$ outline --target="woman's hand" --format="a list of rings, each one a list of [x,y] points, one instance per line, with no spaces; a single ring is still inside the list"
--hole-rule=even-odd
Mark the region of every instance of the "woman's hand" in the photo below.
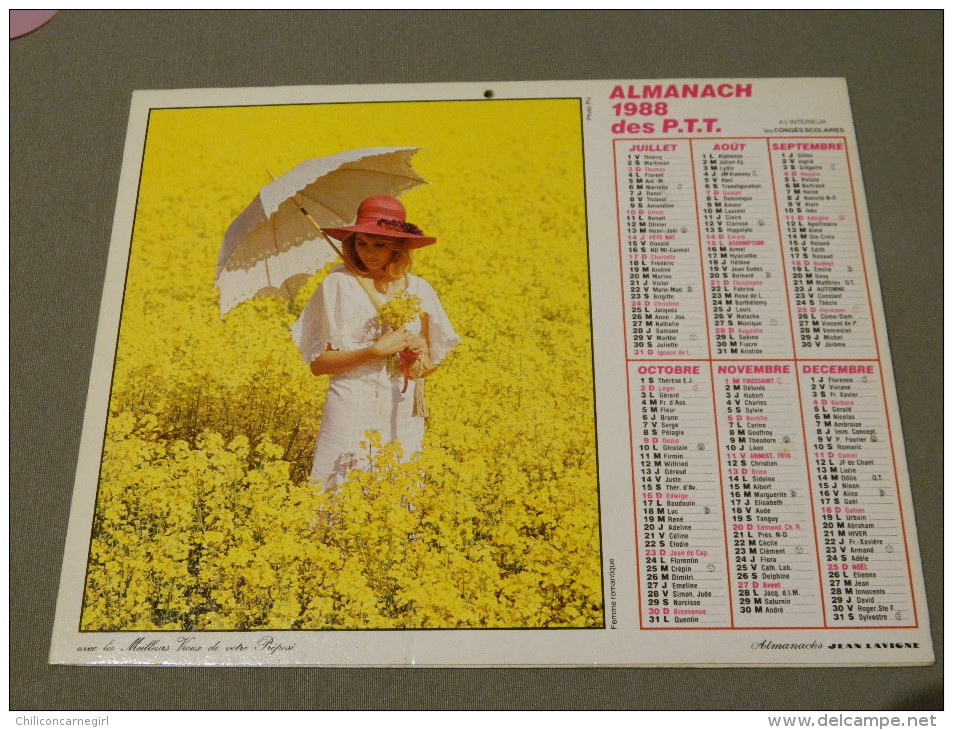
[[[429,356],[429,347],[426,339],[421,335],[411,335],[411,342],[408,346],[411,351],[418,355],[425,355]]]
[[[382,358],[395,354],[405,349],[413,347],[416,340],[423,339],[418,336],[401,329],[390,331],[381,336],[371,347],[376,356]]]
[[[402,329],[385,333],[374,344],[359,350],[341,352],[329,348],[311,363],[310,369],[315,376],[341,374],[373,361],[388,357],[409,348],[417,355],[429,355],[429,349],[425,336],[411,334]]]

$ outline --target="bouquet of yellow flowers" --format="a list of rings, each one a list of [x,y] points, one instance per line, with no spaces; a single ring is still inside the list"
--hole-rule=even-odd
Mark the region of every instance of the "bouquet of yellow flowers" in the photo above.
[[[381,306],[377,314],[377,319],[382,325],[386,325],[394,330],[398,330],[410,322],[421,314],[421,302],[418,297],[402,290]]]
[[[401,291],[380,307],[376,319],[383,325],[395,330],[403,327],[421,314],[421,303],[419,298],[405,291]],[[420,353],[409,349],[405,349],[397,354],[394,366],[395,373],[398,366],[403,375],[403,382],[402,393],[406,392],[412,368],[420,357]]]

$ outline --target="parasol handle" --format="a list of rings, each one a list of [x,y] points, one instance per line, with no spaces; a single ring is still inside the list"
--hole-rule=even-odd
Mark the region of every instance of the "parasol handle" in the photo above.
[[[322,236],[335,252],[343,261],[343,254],[312,216],[304,207],[299,206],[300,211]]]
[[[326,233],[311,215],[303,206],[299,206],[299,210],[321,235],[328,244],[341,259],[348,268],[350,270],[357,276],[358,272],[354,271],[353,269],[338,247]]]

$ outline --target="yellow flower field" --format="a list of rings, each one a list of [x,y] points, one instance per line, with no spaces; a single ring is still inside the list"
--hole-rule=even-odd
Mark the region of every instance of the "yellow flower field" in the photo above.
[[[586,234],[578,100],[416,102],[152,110],[129,261],[81,620],[84,630],[196,630],[537,627],[600,627],[603,615]],[[367,434],[373,472],[356,472],[337,494],[319,494],[307,477],[327,382],[304,366],[287,330],[324,274],[315,275],[292,303],[271,297],[248,301],[220,318],[213,280],[219,245],[230,222],[268,181],[305,159],[369,146],[419,146],[414,168],[431,183],[401,196],[411,220],[439,242],[416,253],[413,271],[432,283],[463,341],[427,383],[429,421],[421,460],[400,464],[397,445]]]

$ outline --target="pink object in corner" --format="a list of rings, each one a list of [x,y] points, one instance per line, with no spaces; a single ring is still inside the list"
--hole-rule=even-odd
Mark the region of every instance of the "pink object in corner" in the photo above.
[[[47,22],[60,11],[56,10],[10,10],[10,40],[14,39],[31,32],[35,30]]]

